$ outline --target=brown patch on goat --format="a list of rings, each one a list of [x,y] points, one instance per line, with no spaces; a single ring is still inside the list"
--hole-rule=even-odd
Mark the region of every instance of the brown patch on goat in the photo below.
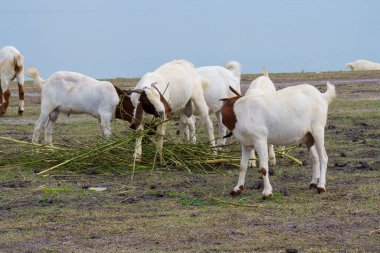
[[[266,176],[267,174],[267,170],[265,168],[261,168],[260,171],[261,175]]]
[[[24,100],[24,90],[23,85],[19,84],[18,83],[19,98],[20,100]]]
[[[132,122],[133,114],[135,108],[132,103],[131,100],[131,99],[127,92],[125,92],[116,86],[114,84],[115,89],[118,94],[120,100],[115,110],[115,118],[117,118],[125,121]]]
[[[160,100],[163,104],[165,109],[165,113],[168,119],[171,119],[172,117],[172,109],[170,105],[162,94],[158,89],[157,87],[153,85],[152,87],[154,87],[158,92],[160,96]]]
[[[222,117],[222,121],[225,126],[231,131],[233,131],[235,127],[237,121],[235,113],[233,109],[235,103],[240,97],[238,96],[237,96],[230,98],[226,99],[222,99],[222,101],[225,101],[221,109]]]
[[[9,89],[7,90],[3,93],[3,98],[4,98],[3,102],[0,107],[0,116],[6,113],[9,103],[9,99],[11,95],[11,93]]]
[[[164,105],[165,109],[165,113],[168,119],[171,119],[173,117],[172,110],[171,106],[169,104],[163,95],[160,92],[160,99],[161,101]]]
[[[306,144],[308,152],[309,150],[310,152],[310,148],[314,145],[314,139],[310,132],[309,132],[305,134],[300,141],[300,145],[299,146],[303,145],[301,144]]]
[[[136,112],[134,117],[133,118],[131,123],[130,128],[136,130],[138,128],[141,123],[143,112],[144,111],[141,102],[139,102],[136,108]]]
[[[240,187],[239,185],[239,190],[237,191],[232,190],[230,193],[230,195],[234,197],[240,195],[244,189],[244,187],[242,184]]]

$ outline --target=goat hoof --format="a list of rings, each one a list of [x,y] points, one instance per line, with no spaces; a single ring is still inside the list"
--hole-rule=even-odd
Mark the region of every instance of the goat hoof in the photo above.
[[[230,195],[234,197],[240,195],[244,189],[244,187],[242,184],[237,190],[233,189],[230,193]]]
[[[19,110],[18,112],[18,116],[22,116],[24,111]]]
[[[310,183],[309,188],[310,189],[316,189],[317,188],[317,184],[315,183]]]
[[[325,187],[317,187],[317,191],[319,194],[322,193],[326,191]]]

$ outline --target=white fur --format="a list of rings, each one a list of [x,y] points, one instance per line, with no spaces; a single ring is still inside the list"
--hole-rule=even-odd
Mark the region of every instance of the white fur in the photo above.
[[[188,102],[191,101],[199,113],[201,118],[206,124],[207,133],[212,146],[215,146],[212,122],[209,117],[209,109],[204,99],[202,84],[202,80],[192,63],[185,60],[174,60],[161,66],[153,72],[144,75],[134,89],[145,89],[147,91],[151,92],[148,97],[159,113],[159,104],[163,104],[160,102],[158,92],[155,88],[151,87],[152,83],[161,92],[171,107],[173,113],[178,112],[182,112]],[[163,136],[166,130],[166,122],[159,126],[158,132],[159,136],[158,146],[161,159],[162,159],[162,154]],[[139,137],[136,142],[135,159],[141,159],[141,140],[143,139]],[[132,93],[131,98],[133,104],[136,108],[140,95],[137,93]],[[147,123],[151,122],[153,116],[145,113],[143,115],[143,122]],[[138,128],[144,128],[143,123]],[[161,110],[165,107],[162,105]],[[154,100],[153,96],[157,96]]]
[[[264,75],[259,77],[252,81],[248,89],[245,94],[245,96],[261,96],[269,94],[272,94],[276,92],[276,90],[275,86],[269,77],[268,73],[264,70]],[[276,160],[273,145],[269,145],[269,162],[272,167],[276,164]],[[253,148],[250,153],[250,159],[248,165],[250,167],[256,167],[256,160],[255,151]]]
[[[242,154],[238,184],[234,187],[234,192],[239,192],[240,187],[244,185],[249,156],[252,148],[256,149],[260,160],[259,162],[260,168],[265,170],[263,195],[268,196],[272,194],[272,187],[269,182],[268,165],[268,143],[278,145],[283,145],[299,141],[308,133],[313,136],[315,143],[311,150],[313,161],[313,173],[312,184],[317,184],[318,190],[324,191],[326,182],[326,171],[328,158],[324,146],[324,130],[327,118],[328,106],[335,96],[335,87],[327,82],[327,91],[324,93],[319,92],[315,87],[307,84],[294,86],[283,89],[273,93],[260,96],[246,96],[237,100],[233,108],[237,121],[233,134],[240,141],[242,149]]]
[[[380,63],[378,63],[366,60],[358,60],[353,62],[345,64],[346,67],[351,69],[352,71],[356,71],[373,70],[380,70]]]
[[[33,78],[35,83],[39,84],[41,88],[41,112],[38,120],[36,120],[32,141],[38,142],[40,131],[43,126],[45,129],[45,141],[48,145],[52,143],[52,138],[53,126],[58,117],[61,112],[67,114],[80,114],[84,113],[89,114],[98,119],[101,131],[101,135],[107,137],[111,134],[111,127],[110,122],[114,115],[115,109],[119,101],[118,95],[112,83],[104,81],[99,81],[87,76],[73,72],[62,71],[54,73],[49,79],[43,80],[35,67],[27,69],[27,75]]]
[[[23,75],[23,64],[24,60],[23,56],[15,47],[11,46],[6,46],[0,49],[0,67],[1,85],[2,93],[6,92],[9,88],[9,84],[10,80],[16,77],[19,85],[20,85],[19,89],[19,93],[21,92],[23,93],[24,78]],[[19,101],[19,111],[24,112],[24,102],[21,98]],[[21,70],[18,74],[15,71],[15,65],[18,65]],[[5,101],[2,102],[5,103]]]
[[[222,137],[226,135],[226,127],[223,125],[222,120],[221,112],[220,111],[223,103],[220,99],[233,96],[234,94],[230,91],[229,86],[240,92],[240,64],[235,61],[230,61],[224,65],[226,67],[216,66],[208,66],[196,68],[198,73],[204,80],[203,89],[205,100],[209,109],[209,113],[215,113],[218,122],[219,132],[219,137],[217,141],[217,145],[224,145],[226,140]],[[179,120],[178,130],[186,135],[189,132],[188,127],[192,129],[195,128],[195,119],[194,117],[186,123],[187,117],[181,117],[180,122]],[[198,116],[199,113],[195,109],[194,115]]]

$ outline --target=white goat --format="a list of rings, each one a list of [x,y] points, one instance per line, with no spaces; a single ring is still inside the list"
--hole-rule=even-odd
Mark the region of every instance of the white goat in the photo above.
[[[222,122],[221,112],[220,111],[223,103],[220,99],[234,95],[230,90],[229,85],[239,92],[240,92],[240,74],[241,64],[235,61],[230,61],[225,64],[225,67],[217,66],[206,66],[197,68],[198,73],[206,82],[203,83],[203,89],[205,100],[209,109],[209,113],[215,113],[217,119],[219,131],[219,137],[217,140],[217,145],[224,145],[225,141],[226,129]],[[194,116],[189,118],[183,115],[181,115],[178,127],[178,132],[184,134],[188,138],[189,133],[188,126],[192,133],[195,129],[195,120]],[[194,115],[199,116],[197,110],[194,110]]]
[[[366,60],[358,60],[353,62],[345,64],[346,67],[351,69],[352,71],[356,71],[373,70],[380,70],[380,63],[378,63]]]
[[[144,108],[144,104],[141,98],[145,97],[152,103],[152,108],[166,119],[166,115],[167,107],[171,107],[171,111],[183,113],[185,109],[193,104],[196,108],[200,116],[206,125],[208,136],[213,147],[215,144],[213,126],[209,116],[209,110],[204,98],[202,86],[202,79],[196,71],[195,67],[190,62],[183,60],[175,60],[161,66],[153,72],[145,74],[132,92],[131,98],[132,102],[136,108],[134,113],[135,117],[131,125],[131,129],[143,128],[145,124],[140,124],[141,122],[150,123],[153,117],[149,112],[149,108]],[[158,125],[157,131],[159,135],[158,146],[161,161],[162,159],[163,134],[165,134],[167,122]],[[136,140],[136,148],[134,157],[138,160],[141,159],[141,155],[142,151],[141,146],[142,136]],[[143,115],[143,109],[145,113]]]
[[[240,142],[242,150],[242,156],[240,166],[240,173],[238,182],[231,193],[233,195],[240,194],[244,188],[245,176],[251,149],[255,148],[260,159],[259,162],[264,181],[264,186],[263,195],[268,196],[272,194],[272,187],[269,182],[268,163],[268,143],[272,144],[283,145],[297,141],[306,144],[311,153],[313,161],[313,175],[310,187],[317,188],[319,193],[325,191],[327,162],[328,158],[325,150],[324,141],[324,130],[327,119],[328,106],[335,96],[335,87],[327,82],[327,91],[324,93],[319,92],[315,87],[307,84],[294,86],[283,89],[273,93],[261,96],[236,96],[225,100],[222,110],[223,122],[227,127]]]
[[[33,78],[35,83],[39,84],[41,88],[41,112],[38,120],[36,121],[33,135],[32,142],[38,142],[41,128],[45,127],[45,141],[48,145],[52,143],[52,137],[53,127],[58,117],[60,112],[67,114],[80,114],[84,113],[89,114],[98,119],[102,136],[107,137],[111,134],[111,127],[110,122],[113,118],[117,104],[119,103],[119,97],[112,83],[104,81],[99,81],[87,76],[73,72],[61,71],[54,73],[48,80],[43,80],[35,67],[27,69],[27,75]]]
[[[276,92],[276,89],[267,72],[264,67],[263,73],[264,75],[259,77],[252,81],[248,89],[245,94],[245,96],[261,96],[274,93]],[[273,145],[269,145],[269,163],[272,167],[276,164],[276,160]],[[256,161],[252,159],[256,158],[254,149],[251,150],[250,159],[248,165],[250,167],[256,167]]]
[[[0,74],[1,78],[0,83],[0,116],[6,113],[7,109],[9,105],[9,99],[11,95],[9,88],[9,82],[17,78],[18,83],[19,99],[19,104],[18,115],[22,116],[24,109],[24,91],[23,84],[24,86],[23,68],[23,64],[24,60],[23,56],[15,47],[11,46],[6,46],[0,49]]]

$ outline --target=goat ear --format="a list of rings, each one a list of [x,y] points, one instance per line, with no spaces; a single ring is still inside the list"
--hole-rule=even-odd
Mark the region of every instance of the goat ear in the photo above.
[[[138,128],[141,123],[143,112],[143,108],[141,103],[139,102],[136,108],[136,111],[134,117],[132,119],[131,123],[130,128],[134,130],[138,129]]]
[[[239,92],[233,88],[234,87],[229,86],[229,89],[235,94],[239,97],[241,97],[243,96],[239,93],[241,92]]]

